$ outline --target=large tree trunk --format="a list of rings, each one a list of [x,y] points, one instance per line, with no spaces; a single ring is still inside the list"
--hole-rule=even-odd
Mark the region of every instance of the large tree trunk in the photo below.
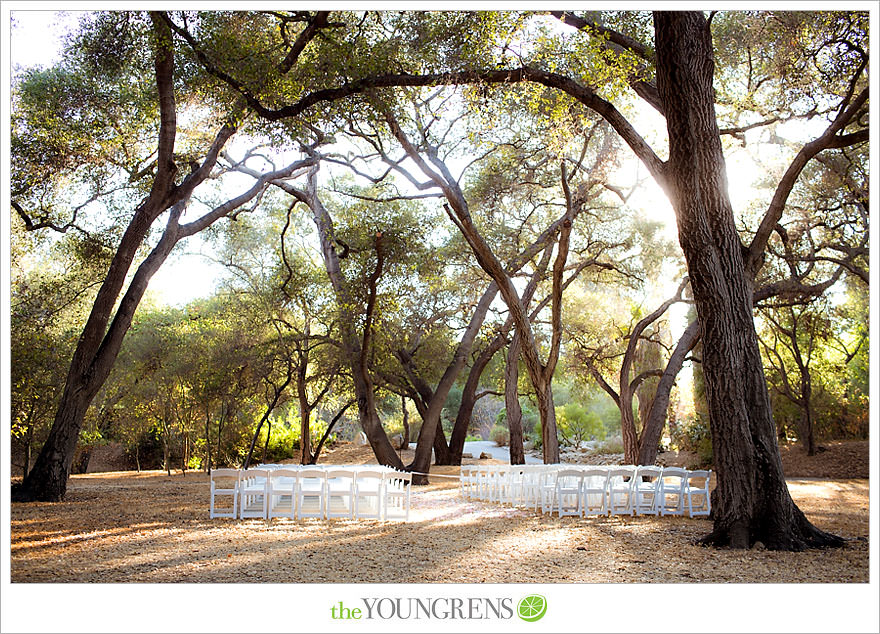
[[[417,445],[414,459],[409,468],[413,471],[427,473],[430,466],[430,449],[434,444],[434,438],[440,427],[440,415],[452,386],[466,363],[476,337],[481,327],[489,308],[497,293],[497,283],[491,282],[482,296],[464,334],[431,399],[424,420]],[[426,476],[414,476],[413,484],[427,484]],[[447,455],[446,464],[450,462]]]
[[[501,349],[506,341],[506,332],[499,333],[477,357],[472,364],[462,391],[462,396],[450,440],[450,458],[451,464],[460,465],[465,441],[477,398],[476,394],[482,374],[495,354]]]
[[[551,379],[548,379],[544,385],[537,388],[536,398],[542,427],[542,438],[543,460],[545,464],[560,463],[559,445],[557,431],[555,408],[553,403]]]
[[[523,441],[522,412],[519,401],[518,383],[519,377],[519,365],[520,343],[518,335],[514,335],[508,349],[504,376],[505,382],[505,401],[506,417],[509,433],[509,452],[510,464],[514,465],[525,464]]]
[[[637,464],[644,465],[653,465],[656,461],[659,442],[667,417],[671,391],[680,370],[687,355],[697,343],[700,333],[698,321],[694,321],[686,329],[679,340],[658,383],[649,411],[645,418],[641,437]]]
[[[713,498],[714,531],[704,539],[708,543],[746,549],[759,540],[770,549],[797,550],[812,546],[840,545],[843,540],[815,528],[792,501],[785,482],[752,314],[752,289],[744,269],[743,246],[738,236],[728,195],[724,160],[714,110],[713,78],[714,64],[710,27],[700,12],[654,12],[658,89],[665,107],[670,147],[666,187],[677,216],[680,242],[686,258],[703,339],[703,360],[717,480]]]

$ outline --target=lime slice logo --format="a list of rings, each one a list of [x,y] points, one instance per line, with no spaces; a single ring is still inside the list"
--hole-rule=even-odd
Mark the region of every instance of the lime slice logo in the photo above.
[[[545,615],[547,608],[547,602],[544,596],[538,595],[529,595],[520,600],[518,604],[518,616],[523,620],[529,622],[534,622],[539,620]]]

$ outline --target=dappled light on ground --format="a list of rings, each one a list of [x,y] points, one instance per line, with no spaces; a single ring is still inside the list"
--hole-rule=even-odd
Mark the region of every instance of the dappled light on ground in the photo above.
[[[455,480],[436,478],[427,487],[414,487],[410,522],[292,520],[208,520],[208,480],[204,474],[118,473],[74,476],[64,503],[12,504],[11,574],[12,582],[271,582],[275,583],[566,582],[868,582],[868,480],[790,480],[792,496],[812,521],[849,539],[844,549],[798,553],[717,550],[694,545],[695,540],[709,532],[712,523],[704,519],[613,516],[606,518],[549,517],[532,511],[460,499]],[[444,467],[439,473],[456,474],[458,468]]]

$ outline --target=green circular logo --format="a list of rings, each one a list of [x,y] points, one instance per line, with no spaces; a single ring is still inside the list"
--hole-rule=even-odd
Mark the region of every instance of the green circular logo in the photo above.
[[[517,609],[519,618],[528,622],[534,622],[539,620],[545,615],[547,608],[547,603],[546,598],[540,595],[529,595],[520,600]]]

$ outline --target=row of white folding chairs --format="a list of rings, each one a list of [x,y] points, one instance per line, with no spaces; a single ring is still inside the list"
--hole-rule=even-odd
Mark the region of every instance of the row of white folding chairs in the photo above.
[[[691,517],[709,515],[711,508],[709,489],[711,471],[703,470],[691,471],[676,467],[643,466],[587,467],[554,464],[550,465],[472,465],[462,467],[461,478],[462,496],[471,499],[479,499],[538,509],[545,513],[555,512],[561,516],[623,514],[682,515],[686,512]]]
[[[562,465],[463,465],[461,469],[460,484],[463,497],[518,506],[530,506],[537,509],[540,505],[542,487],[551,481],[555,472]]]
[[[225,469],[214,469],[211,474],[210,517],[257,518],[270,519],[276,517],[300,518],[399,519],[409,520],[412,474],[393,470],[386,467],[368,468],[364,465],[323,468],[291,467],[258,468],[245,470]],[[223,497],[230,498],[230,504],[221,509],[216,502]]]

